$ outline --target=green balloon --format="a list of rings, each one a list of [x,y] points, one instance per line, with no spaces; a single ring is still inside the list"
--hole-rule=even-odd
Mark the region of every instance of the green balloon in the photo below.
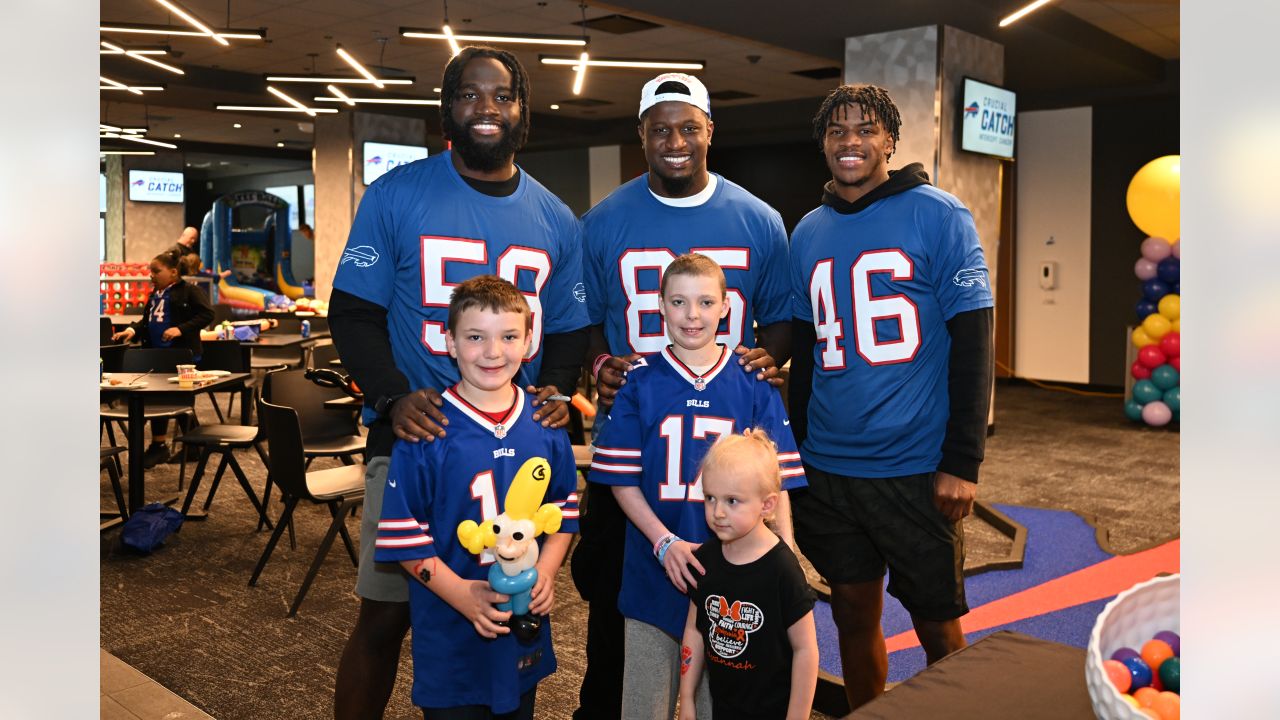
[[[1160,400],[1164,393],[1151,380],[1145,379],[1139,381],[1134,385],[1133,392],[1133,396],[1136,401],[1143,405],[1153,401]]]
[[[1163,391],[1179,386],[1179,372],[1167,363],[1154,369],[1150,379],[1156,387]]]
[[[1142,417],[1142,409],[1143,405],[1131,398],[1124,403],[1124,412],[1127,418],[1132,421],[1141,421]]]
[[[1175,386],[1164,393],[1163,400],[1170,408],[1173,411],[1175,420],[1180,410],[1180,387]]]

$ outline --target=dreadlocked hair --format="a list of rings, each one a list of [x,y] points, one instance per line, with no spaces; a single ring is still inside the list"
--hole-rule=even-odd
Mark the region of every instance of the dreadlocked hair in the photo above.
[[[813,137],[822,148],[826,130],[836,113],[844,106],[851,105],[857,106],[865,117],[874,117],[897,144],[898,140],[901,120],[899,111],[886,90],[878,86],[866,84],[843,85],[835,89],[825,98],[813,120]]]
[[[530,87],[527,74],[523,66],[516,56],[507,51],[487,46],[467,46],[451,59],[445,68],[441,84],[441,97],[440,111],[442,119],[451,117],[453,102],[459,88],[463,71],[468,62],[475,58],[493,58],[502,64],[512,76],[513,91],[520,106],[521,123],[516,137],[518,147],[523,147],[527,139],[531,122]]]

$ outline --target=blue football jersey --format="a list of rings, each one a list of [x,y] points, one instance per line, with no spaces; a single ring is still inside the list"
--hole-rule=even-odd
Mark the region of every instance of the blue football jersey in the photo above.
[[[705,518],[699,466],[708,449],[721,436],[761,428],[777,443],[784,488],[790,490],[807,484],[779,392],[737,366],[731,349],[721,345],[722,354],[718,363],[700,377],[687,368],[668,348],[640,360],[617,395],[606,425],[597,439],[589,480],[606,485],[640,486],[650,507],[669,530],[688,542],[701,543],[710,536]],[[632,523],[627,522],[622,583],[618,601],[620,613],[655,626],[680,638],[688,611],[688,599],[673,586],[652,554],[652,544]]]
[[[819,339],[812,351],[815,364],[812,393],[808,409],[808,433],[802,449],[805,461],[825,471],[854,477],[891,477],[935,471],[942,456],[942,443],[949,414],[948,369],[951,342],[945,322],[958,313],[993,306],[988,272],[971,214],[954,196],[925,184],[885,198],[854,214],[841,214],[824,205],[807,214],[793,232],[791,250],[794,317],[813,323]]]
[[[655,199],[649,189],[647,173],[622,185],[583,216],[585,249],[584,268],[591,324],[603,324],[610,351],[615,354],[656,353],[669,343],[659,309],[659,283],[662,271],[679,255],[697,251],[714,259],[724,270],[730,309],[717,334],[717,340],[733,348],[739,343],[754,346],[753,320],[762,326],[790,319],[786,231],[778,212],[737,185],[716,174],[717,186],[708,202],[695,207],[672,207]]]
[[[516,378],[517,385],[537,383],[543,334],[573,331],[588,325],[581,271],[581,225],[564,203],[522,170],[516,192],[503,198],[484,195],[466,184],[446,153],[392,169],[368,187],[358,210],[334,279],[334,287],[388,309],[388,328],[397,367],[406,374],[413,389],[450,387],[460,378],[444,344],[448,307],[453,287],[476,275],[495,274],[515,284],[528,299],[533,315],[533,338],[523,375]],[[364,409],[367,422],[376,418],[371,408]]]
[[[577,473],[568,434],[561,430],[546,429],[529,418],[534,411],[529,396],[516,387],[517,401],[507,420],[495,425],[450,388],[443,393],[446,401],[442,409],[449,422],[448,435],[429,443],[396,442],[392,452],[376,541],[375,560],[382,563],[436,556],[463,579],[484,580],[495,559],[489,549],[477,556],[467,551],[457,539],[456,528],[466,518],[477,522],[499,516],[507,491],[519,467],[532,456],[547,458],[553,474],[544,501],[563,508],[562,533],[577,533],[578,518]],[[529,645],[522,644],[511,633],[490,641],[477,634],[472,623],[418,581],[406,578],[409,586],[414,667],[413,702],[420,707],[488,706],[496,713],[510,712],[518,706],[519,697],[556,669],[549,626]]]

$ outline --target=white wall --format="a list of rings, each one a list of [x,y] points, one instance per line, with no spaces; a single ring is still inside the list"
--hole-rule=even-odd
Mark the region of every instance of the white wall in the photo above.
[[[1019,113],[1017,133],[1017,159],[1014,368],[1017,377],[1084,383],[1089,382],[1089,348],[1092,108],[1084,108]],[[1057,263],[1057,288],[1045,291],[1039,284],[1041,265],[1047,261]]]

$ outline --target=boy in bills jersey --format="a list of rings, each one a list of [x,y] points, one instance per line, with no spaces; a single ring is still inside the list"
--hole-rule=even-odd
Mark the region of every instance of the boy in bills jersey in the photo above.
[[[959,521],[971,511],[983,454],[992,378],[992,297],[985,263],[972,215],[957,198],[932,186],[919,163],[891,172],[887,166],[899,135],[900,113],[882,87],[846,84],[826,97],[812,126],[832,176],[820,207],[807,214],[793,231],[791,253],[795,349],[789,395],[810,488],[795,503],[795,532],[802,551],[831,586],[833,616],[839,631],[845,690],[854,709],[883,692],[888,659],[880,624],[886,567],[890,576],[888,591],[903,602],[930,663],[965,645],[958,619],[968,611],[963,586],[963,539]]]
[[[494,606],[512,599],[493,590],[487,578],[495,558],[491,549],[473,556],[454,533],[463,520],[481,521],[495,519],[520,467],[531,457],[548,458],[552,474],[545,501],[560,507],[564,518],[560,530],[543,541],[537,563],[538,577],[531,591],[529,614],[546,616],[554,605],[554,577],[577,529],[576,469],[567,433],[533,422],[531,397],[512,382],[532,341],[532,320],[526,299],[511,283],[493,276],[479,276],[457,285],[451,300],[445,337],[450,355],[456,360],[461,380],[445,391],[443,411],[450,424],[447,436],[430,443],[396,442],[392,452],[376,539],[375,561],[399,563],[409,574],[414,669],[413,702],[423,708],[425,720],[488,718],[509,713],[515,718],[532,718],[536,684],[556,669],[549,628],[522,642],[507,624],[512,614]]]
[[[716,329],[728,310],[724,272],[705,255],[689,254],[675,258],[662,276],[660,308],[671,343],[660,351],[639,360],[616,397],[607,424],[597,439],[590,481],[613,486],[613,493],[628,519],[619,610],[625,619],[625,636],[622,711],[624,719],[671,718],[677,696],[680,643],[689,603],[685,595],[705,570],[692,553],[708,536],[698,464],[716,438],[759,427],[778,441],[785,489],[804,486],[804,476],[779,393],[772,386],[737,370],[733,350],[716,341]],[[790,545],[792,541],[789,503],[784,492],[779,502],[778,531]],[[710,717],[709,698],[704,688],[699,694],[700,715]]]

